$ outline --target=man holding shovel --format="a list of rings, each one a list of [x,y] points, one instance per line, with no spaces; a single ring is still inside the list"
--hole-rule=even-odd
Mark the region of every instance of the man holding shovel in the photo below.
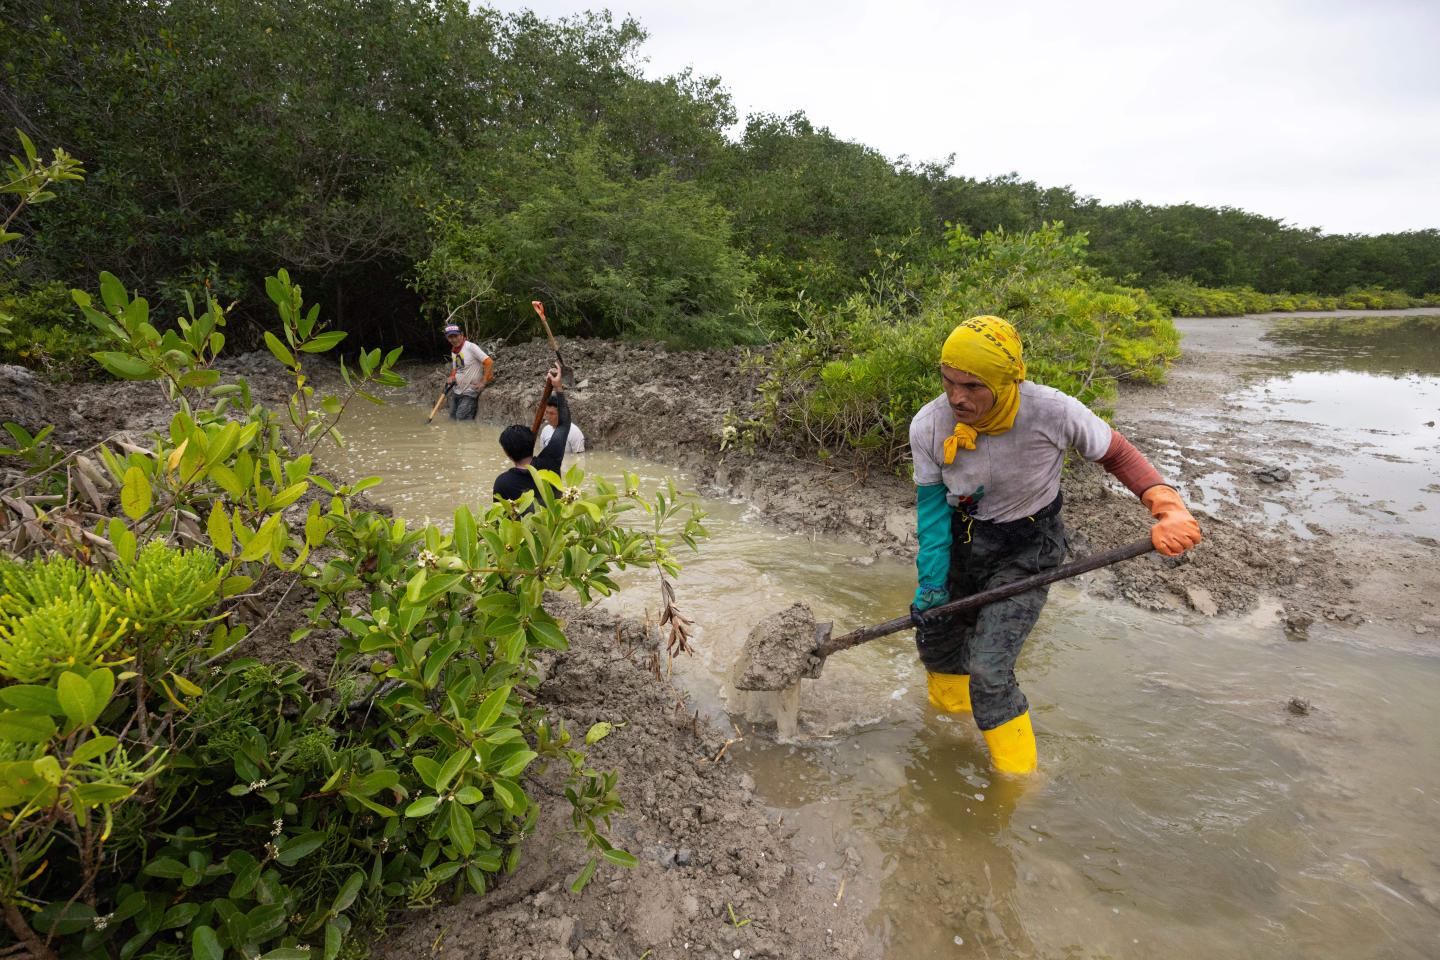
[[[925,615],[931,607],[1057,567],[1064,557],[1065,537],[1061,516],[1060,475],[1069,448],[1100,464],[1140,498],[1157,521],[1150,534],[1155,550],[1174,557],[1201,542],[1199,527],[1179,497],[1138,450],[1078,400],[1063,392],[1026,381],[1020,338],[1011,325],[998,317],[980,316],[958,325],[943,344],[939,359],[943,394],[923,407],[911,421],[910,439],[917,490],[918,585],[912,610],[918,650],[928,674],[929,702],[948,713],[972,713],[989,746],[993,766],[1003,773],[1028,774],[1037,767],[1037,754],[1027,701],[1013,673],[1018,655],[1047,598],[1044,586],[958,614]]]
[[[456,420],[472,420],[476,418],[479,396],[483,389],[493,378],[493,360],[476,344],[467,340],[461,328],[455,324],[447,324],[444,331],[452,351],[452,367],[448,379],[450,386],[450,418]]]
[[[496,476],[491,493],[495,499],[517,500],[527,491],[538,493],[534,477],[529,469],[548,470],[558,474],[562,473],[568,435],[571,428],[569,408],[564,394],[563,371],[558,361],[551,368],[546,378],[547,400],[554,399],[558,422],[549,440],[537,455],[534,451],[536,436],[533,428],[518,424],[506,427],[499,436],[500,446],[515,465]]]

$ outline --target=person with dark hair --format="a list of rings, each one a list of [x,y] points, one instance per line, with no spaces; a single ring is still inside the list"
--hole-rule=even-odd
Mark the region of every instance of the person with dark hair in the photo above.
[[[531,428],[523,425],[510,425],[502,431],[499,438],[500,446],[515,465],[496,476],[492,492],[495,499],[516,500],[527,491],[536,491],[535,479],[528,468],[532,466],[537,470],[549,470],[559,474],[562,470],[567,441],[571,426],[568,404],[564,395],[563,375],[559,363],[552,366],[546,377],[552,388],[551,398],[554,402],[557,422],[548,442],[538,455],[534,453],[535,435]]]
[[[542,449],[548,444],[558,426],[558,402],[556,396],[552,395],[548,400],[545,412],[545,421],[541,428],[538,441]],[[572,419],[565,449],[566,454],[579,454],[585,452],[585,438],[579,426]]]

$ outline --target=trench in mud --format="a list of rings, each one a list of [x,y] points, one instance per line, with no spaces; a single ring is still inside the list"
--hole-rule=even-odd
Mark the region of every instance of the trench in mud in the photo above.
[[[803,692],[798,736],[787,744],[729,712],[736,704],[724,681],[751,625],[798,600],[841,630],[897,615],[907,607],[914,582],[911,566],[850,542],[778,532],[737,501],[705,500],[711,539],[686,564],[678,585],[680,607],[697,622],[697,655],[675,662],[677,681],[706,717],[740,731],[729,755],[755,777],[758,794],[797,828],[803,871],[841,906],[862,910],[891,957],[1088,956],[1430,956],[1440,952],[1440,740],[1440,656],[1386,642],[1394,624],[1314,625],[1307,644],[1285,639],[1270,602],[1246,619],[1220,620],[1157,614],[1087,596],[1082,585],[1057,585],[1017,669],[1034,713],[1043,773],[1022,785],[992,776],[981,737],[967,718],[938,717],[928,704],[909,635],[887,638],[837,656]],[[443,423],[427,428],[419,406],[358,410],[346,432],[350,450],[331,466],[353,478],[375,472],[387,480],[377,494],[406,516],[447,518],[459,502],[485,504],[494,475],[504,467],[493,426]],[[1303,418],[1317,411],[1303,358],[1238,381],[1229,402],[1244,415],[1246,404],[1282,405],[1290,395]],[[1397,502],[1392,493],[1355,505],[1318,480],[1307,494],[1328,523],[1369,521]],[[591,474],[640,473],[647,488],[668,475],[689,489],[688,477],[659,465],[594,451],[575,459]],[[636,573],[607,605],[641,616],[658,601],[653,578]],[[1364,447],[1340,466],[1379,494],[1391,483]],[[1329,408],[1290,428],[1292,437],[1348,428],[1350,422]],[[1439,363],[1406,385],[1406,410],[1436,389]],[[1383,394],[1392,373],[1350,370]],[[1414,451],[1433,450],[1433,433],[1404,436]],[[1397,524],[1437,518],[1433,513],[1395,510]],[[1354,384],[1327,378],[1322,391],[1350,391]]]

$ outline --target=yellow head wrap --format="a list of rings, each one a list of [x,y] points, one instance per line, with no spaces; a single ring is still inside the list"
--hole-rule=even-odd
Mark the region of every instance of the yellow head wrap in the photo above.
[[[944,443],[945,463],[951,464],[959,449],[973,450],[978,433],[997,434],[1010,430],[1018,413],[1020,399],[1019,384],[1026,376],[1021,340],[1012,325],[996,316],[976,316],[956,326],[942,347],[940,360],[943,365],[972,374],[986,385],[996,397],[993,407],[973,425],[957,423],[954,432]]]

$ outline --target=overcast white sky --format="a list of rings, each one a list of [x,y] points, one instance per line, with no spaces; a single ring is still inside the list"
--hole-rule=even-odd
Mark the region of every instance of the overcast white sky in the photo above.
[[[490,1],[502,10],[529,8],[549,18],[607,6],[618,17],[631,13],[648,29],[646,75],[663,76],[687,67],[723,78],[740,113],[805,111],[816,124],[895,156],[931,161],[955,153],[954,173],[978,178],[1015,171],[1044,185],[1066,185],[1103,200],[1236,206],[1330,232],[1382,232],[1440,226],[1440,0],[1251,0],[1147,0],[1003,0],[979,3],[968,0],[728,0],[619,0],[612,4],[579,0]]]

